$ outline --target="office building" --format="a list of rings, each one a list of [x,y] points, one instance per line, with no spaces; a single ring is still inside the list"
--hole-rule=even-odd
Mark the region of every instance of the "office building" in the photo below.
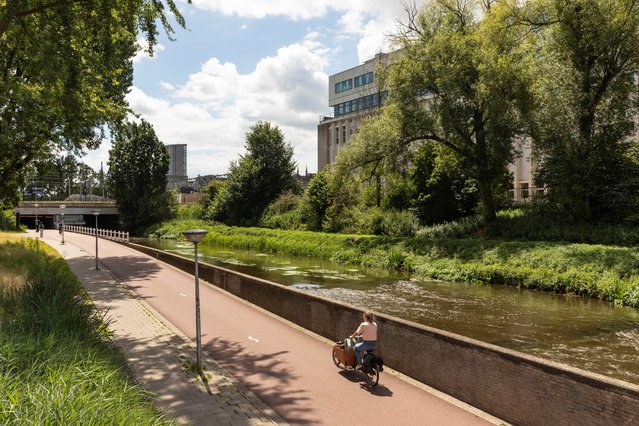
[[[318,127],[318,171],[322,170],[325,166],[334,162],[339,150],[347,144],[349,140],[359,127],[363,118],[377,111],[382,107],[388,95],[387,89],[378,85],[375,73],[378,67],[383,67],[387,63],[390,54],[378,54],[372,59],[353,68],[329,76],[329,106],[334,110],[330,113],[320,116]],[[543,188],[536,188],[533,179],[536,169],[536,162],[533,155],[532,145],[529,139],[519,139],[512,142],[517,154],[513,163],[509,164],[509,170],[513,175],[512,198],[519,203],[529,201],[537,192],[543,192]]]

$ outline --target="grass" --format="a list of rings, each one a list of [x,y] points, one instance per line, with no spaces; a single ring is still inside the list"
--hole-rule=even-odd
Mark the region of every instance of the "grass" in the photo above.
[[[181,238],[181,231],[192,228],[206,228],[210,232],[201,244],[248,250],[314,257],[347,263],[387,269],[404,270],[419,276],[445,280],[510,285],[532,289],[575,294],[639,308],[639,248],[613,245],[534,241],[509,241],[474,238],[428,238],[423,236],[408,238],[396,238],[365,235],[349,235],[302,231],[291,231],[257,228],[241,228],[212,224],[202,221],[171,221],[156,226],[148,232],[148,236],[163,238]]]
[[[62,259],[53,254],[53,250],[30,239],[17,239],[13,236],[0,233],[0,425],[47,424],[81,425],[90,424],[168,424],[156,410],[144,390],[135,384],[127,373],[125,361],[121,353],[109,340],[110,336],[105,320],[99,315],[76,278]]]

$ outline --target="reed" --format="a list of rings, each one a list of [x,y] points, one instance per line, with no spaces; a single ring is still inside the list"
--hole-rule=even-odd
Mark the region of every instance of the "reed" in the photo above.
[[[62,259],[52,256],[48,249],[33,240],[12,241],[0,235],[0,424],[14,425],[31,424],[145,424],[153,425],[168,424],[154,408],[148,395],[128,375],[122,352],[111,343],[106,320],[99,315],[76,278]],[[11,285],[18,280],[21,285]]]

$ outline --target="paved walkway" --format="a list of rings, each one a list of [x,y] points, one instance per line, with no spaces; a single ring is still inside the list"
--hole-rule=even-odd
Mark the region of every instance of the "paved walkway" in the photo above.
[[[105,269],[95,271],[95,258],[69,241],[70,234],[66,233],[67,244],[62,245],[56,231],[47,231],[43,240],[61,253],[87,290],[98,309],[110,319],[110,328],[114,333],[114,341],[125,352],[129,367],[137,382],[154,395],[156,404],[167,417],[183,424],[204,425],[264,425],[287,424],[282,418],[206,354],[202,353],[202,364],[207,373],[208,383],[203,383],[189,367],[196,359],[195,349],[188,338],[168,323],[146,303],[136,297]]]
[[[94,259],[95,241],[92,237],[66,233],[66,245],[61,245],[58,232],[45,231],[45,241],[60,252],[88,290],[97,307],[111,318],[116,343],[122,347],[136,380],[152,393],[159,408],[166,416],[184,424],[205,425],[319,424],[356,425],[384,424],[393,425],[475,425],[502,424],[499,420],[427,387],[386,371],[374,391],[365,387],[360,372],[338,371],[331,362],[329,342],[201,281],[203,362],[209,376],[208,384],[200,382],[189,368],[195,359],[194,339],[193,277],[150,257],[113,242],[100,240],[100,270],[96,272]]]

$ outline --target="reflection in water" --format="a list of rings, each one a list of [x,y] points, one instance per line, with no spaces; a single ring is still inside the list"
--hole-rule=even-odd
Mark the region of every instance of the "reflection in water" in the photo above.
[[[321,260],[236,251],[199,246],[202,261],[273,281],[325,297],[473,338],[486,342],[639,384],[639,311],[585,298],[525,290],[506,286],[465,284],[411,279],[409,276],[376,270],[357,269]],[[193,245],[172,240],[142,240],[141,243],[189,257],[193,257]]]

